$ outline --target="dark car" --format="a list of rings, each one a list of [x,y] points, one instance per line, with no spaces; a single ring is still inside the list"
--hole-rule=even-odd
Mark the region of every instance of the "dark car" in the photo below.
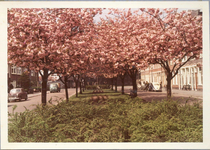
[[[22,88],[13,88],[15,89],[11,89],[9,95],[8,96],[8,100],[9,102],[18,100],[21,101],[21,99],[27,100],[28,98],[27,92],[24,92],[26,91]]]

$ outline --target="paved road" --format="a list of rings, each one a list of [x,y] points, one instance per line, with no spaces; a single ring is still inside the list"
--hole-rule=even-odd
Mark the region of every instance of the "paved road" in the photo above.
[[[26,101],[22,100],[24,101],[20,101],[12,102],[8,103],[8,112],[12,113],[12,109],[14,105],[17,105],[17,107],[14,112],[21,112],[25,111],[24,105],[27,109],[31,110],[34,109],[36,104],[41,104],[41,93],[35,93],[33,94],[28,94],[28,100]],[[51,100],[53,104],[55,104],[58,102],[55,100],[62,101],[64,98],[65,100],[65,90],[63,89],[62,88],[60,93],[50,93],[48,90],[47,95],[47,102],[49,102]],[[69,97],[75,94],[75,88],[68,89]]]
[[[28,96],[28,100],[19,102],[20,101],[8,103],[8,112],[12,113],[12,107],[15,105],[19,106],[15,109],[15,112],[21,112],[25,111],[24,105],[29,110],[36,108],[34,107],[37,107],[32,105],[41,104],[41,93],[36,93],[34,94],[29,94]],[[172,92],[172,98],[176,100],[184,100],[183,103],[185,103],[187,97],[188,100],[189,98],[189,102],[200,101],[202,102],[203,98],[203,92],[199,91],[193,91],[177,90],[173,89]],[[159,101],[163,99],[166,99],[166,90],[165,92],[164,88],[162,92],[153,92],[138,90],[138,96],[140,97],[147,102],[149,102],[153,100]],[[65,99],[65,91],[63,88],[60,93],[49,93],[49,91],[48,90],[47,99],[48,103],[51,98],[54,105],[56,103],[55,99],[60,101],[64,99]],[[132,88],[132,86],[125,86],[125,93],[129,93]],[[75,94],[75,88],[67,90],[69,91],[69,96],[71,96]],[[121,91],[121,86],[118,86],[118,91]]]

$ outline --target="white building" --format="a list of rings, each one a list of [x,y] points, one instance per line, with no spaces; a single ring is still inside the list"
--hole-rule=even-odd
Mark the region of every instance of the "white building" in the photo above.
[[[183,89],[186,85],[190,85],[190,90],[195,90],[193,91],[201,90],[202,92],[203,88],[203,73],[202,62],[202,58],[198,58],[200,59],[195,59],[191,60],[185,64],[181,69],[180,67],[178,74],[173,78],[171,82],[172,88],[177,89]],[[153,64],[155,65],[150,65],[147,69],[143,70],[141,70],[141,80],[146,82],[162,82],[163,87],[165,87],[167,84],[166,79],[166,75],[164,69],[158,64]]]

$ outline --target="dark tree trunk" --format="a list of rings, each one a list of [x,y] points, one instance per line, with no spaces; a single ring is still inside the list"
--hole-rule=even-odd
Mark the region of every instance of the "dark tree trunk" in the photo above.
[[[113,78],[115,79],[115,92],[117,92],[117,77]]]
[[[167,99],[168,101],[171,97],[171,85],[172,75],[173,74],[169,73],[168,72],[166,80],[167,82],[167,88],[166,86],[167,90]]]
[[[76,85],[76,97],[78,97],[78,83],[77,79],[75,83]]]
[[[79,81],[80,90],[80,94],[82,94],[82,83],[83,82]]]
[[[122,79],[122,86],[121,93],[124,94],[124,79]]]
[[[86,86],[87,82],[86,84],[86,78],[84,78],[84,90],[86,90]]]
[[[124,75],[120,75],[121,80],[122,84],[121,93],[124,94],[124,83],[125,73]]]
[[[83,91],[84,93],[85,90],[85,86],[84,81],[82,85]]]
[[[78,81],[75,76],[74,78],[73,76],[74,79],[76,92],[76,97],[78,97]]]
[[[114,80],[115,79],[111,78],[111,90],[113,90]]]
[[[130,69],[128,72],[128,73],[132,80],[133,90],[133,97],[136,97],[137,95],[137,86],[136,79],[137,71],[139,70],[135,69]]]
[[[68,95],[68,76],[66,76],[68,75],[64,76],[64,81],[61,77],[60,75],[59,77],[60,81],[64,84],[65,88],[66,101],[68,104],[68,98],[69,100]]]
[[[68,81],[68,77],[66,75],[64,78],[65,91],[66,95],[66,100],[67,104],[69,100],[68,93],[68,86],[67,85]]]
[[[134,97],[138,96],[137,95],[137,90],[136,77],[133,77],[132,80],[133,87]]]
[[[42,97],[41,102],[42,100],[42,105],[45,106],[47,102],[47,82],[49,74],[48,73],[48,69],[44,69],[42,77],[42,86],[41,93]]]

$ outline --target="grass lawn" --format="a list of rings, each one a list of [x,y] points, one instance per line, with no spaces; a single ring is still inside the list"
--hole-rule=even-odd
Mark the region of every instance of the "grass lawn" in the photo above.
[[[168,101],[145,103],[139,98],[131,98],[127,95],[121,95],[121,93],[116,93],[110,90],[104,90],[100,93],[96,93],[96,91],[91,90],[87,90],[77,97],[74,96],[70,97],[69,102],[64,101],[56,105],[48,105],[43,108],[39,106],[35,109],[31,111],[26,110],[25,112],[18,114],[19,113],[8,114],[12,117],[9,124],[8,138],[9,142],[203,142],[203,119],[202,108],[198,104],[181,106],[178,102],[172,101]]]

